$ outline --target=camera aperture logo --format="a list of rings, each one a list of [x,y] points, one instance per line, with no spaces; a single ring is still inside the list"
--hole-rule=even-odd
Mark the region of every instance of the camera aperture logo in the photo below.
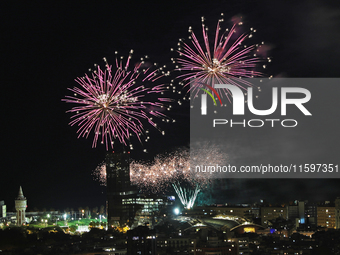
[[[272,103],[270,109],[260,110],[255,108],[253,101],[253,88],[248,86],[247,91],[247,101],[246,99],[248,110],[253,114],[259,116],[268,116],[272,114],[277,110],[280,98],[281,116],[287,116],[287,105],[294,105],[306,116],[310,116],[312,115],[303,104],[307,103],[311,98],[311,94],[309,90],[299,87],[282,87],[280,91],[281,97],[278,96],[278,87],[272,87]],[[232,119],[213,119],[213,127],[220,125],[230,125],[230,127],[238,126],[239,127],[262,127],[269,124],[272,128],[276,125],[280,125],[283,127],[295,127],[299,124],[296,119],[286,119],[267,118],[263,119],[252,119],[239,121],[235,121]],[[233,99],[232,101],[233,115],[241,116],[245,114],[245,96],[240,88],[234,85],[228,84],[216,84],[214,88],[206,84],[203,85],[208,88],[216,95],[222,107],[222,101],[217,92],[216,89],[228,89]],[[207,93],[205,94],[201,94],[201,115],[207,115],[207,94],[213,99],[215,105],[217,105],[216,101],[212,93],[211,93],[206,89],[200,88]],[[289,98],[289,93],[293,93],[303,95],[303,98]]]
[[[207,113],[207,105],[206,101],[207,95],[208,94],[213,100],[215,105],[217,106],[217,105],[216,101],[214,97],[208,90],[201,88],[200,88],[201,90],[206,92],[207,94],[206,94],[202,94],[202,104],[201,113],[202,115],[206,115]],[[211,90],[217,97],[219,100],[221,106],[223,105],[221,99],[216,90],[212,87],[206,84],[202,84]],[[205,106],[203,110],[203,105],[204,105]],[[203,100],[204,100],[204,104],[203,104]]]

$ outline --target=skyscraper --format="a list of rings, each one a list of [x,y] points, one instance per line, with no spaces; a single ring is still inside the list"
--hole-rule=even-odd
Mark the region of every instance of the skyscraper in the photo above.
[[[298,204],[298,211],[300,224],[304,224],[306,223],[305,220],[305,202],[303,201],[299,201]]]
[[[15,208],[17,212],[16,218],[17,220],[17,225],[20,226],[26,223],[25,218],[25,213],[27,205],[27,201],[23,194],[22,188],[20,185],[18,196],[15,200]]]
[[[127,199],[131,197],[135,197],[138,191],[132,187],[130,183],[130,170],[129,165],[130,161],[129,152],[121,152],[117,153],[111,152],[113,153],[107,153],[106,158],[107,187],[108,211],[108,223],[110,227],[117,226],[123,227],[127,225],[132,226],[135,215],[135,211],[139,209],[139,206],[134,204],[123,204],[122,201],[123,199]]]
[[[335,227],[336,229],[340,229],[340,197],[337,197],[335,201]]]

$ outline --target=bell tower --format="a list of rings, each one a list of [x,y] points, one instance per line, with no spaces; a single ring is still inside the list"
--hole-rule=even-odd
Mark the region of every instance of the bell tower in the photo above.
[[[20,226],[21,226],[26,223],[25,220],[25,213],[27,205],[27,201],[23,194],[22,188],[20,185],[18,196],[15,200],[15,208],[17,212],[16,217],[17,221],[17,225]]]

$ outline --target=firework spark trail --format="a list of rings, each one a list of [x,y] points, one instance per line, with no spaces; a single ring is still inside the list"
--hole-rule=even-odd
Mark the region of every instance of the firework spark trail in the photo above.
[[[190,189],[182,188],[180,183],[179,182],[177,183],[173,183],[172,185],[181,202],[184,207],[188,209],[192,208],[199,192],[201,192],[197,184],[194,190]]]
[[[249,34],[243,34],[235,38],[238,27],[243,23],[237,20],[229,31],[227,28],[225,32],[221,32],[221,23],[225,20],[222,18],[218,21],[215,33],[213,47],[210,47],[211,43],[208,36],[208,29],[204,23],[204,17],[202,17],[202,25],[203,43],[201,43],[190,26],[189,28],[190,38],[190,43],[185,43],[183,39],[179,40],[177,53],[181,56],[176,59],[172,59],[173,63],[178,63],[176,70],[186,72],[176,77],[182,80],[181,84],[185,86],[190,86],[189,91],[191,91],[193,97],[197,97],[200,90],[206,84],[213,87],[217,84],[232,84],[244,89],[248,86],[251,86],[251,83],[241,78],[262,77],[262,72],[255,71],[255,67],[262,61],[259,54],[259,48],[265,43],[247,46],[243,44],[247,38],[251,38],[256,30],[251,28]],[[218,92],[221,97],[226,96],[230,102],[230,92],[225,89],[218,89]],[[267,68],[264,64],[262,67]],[[270,62],[270,58],[266,58]]]
[[[94,135],[92,147],[96,147],[98,141],[106,145],[107,151],[109,146],[113,147],[113,139],[118,139],[121,144],[132,147],[130,140],[132,134],[136,136],[140,142],[141,140],[140,136],[145,133],[142,120],[145,120],[153,126],[157,128],[157,124],[153,121],[153,117],[162,118],[162,121],[170,121],[162,111],[165,110],[170,110],[170,106],[165,105],[164,102],[171,102],[171,99],[157,96],[163,94],[168,88],[163,84],[158,84],[151,87],[146,87],[145,83],[157,83],[158,79],[170,73],[146,66],[144,59],[131,70],[129,68],[132,50],[125,65],[116,58],[116,66],[109,65],[104,57],[105,67],[103,71],[98,64],[90,76],[85,73],[85,77],[79,77],[75,80],[80,86],[68,89],[74,93],[74,96],[67,96],[62,100],[68,103],[72,103],[77,105],[67,112],[73,113],[70,124],[72,126],[77,124],[79,128],[77,132],[79,137],[88,137],[92,130]],[[151,98],[150,102],[147,96],[151,94],[157,94]]]

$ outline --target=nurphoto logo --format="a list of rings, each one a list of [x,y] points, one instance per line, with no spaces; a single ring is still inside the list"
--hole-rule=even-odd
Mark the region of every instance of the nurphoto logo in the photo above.
[[[237,86],[229,84],[216,84],[214,88],[205,84],[212,92],[212,93],[205,89],[200,89],[206,92],[206,94],[201,94],[201,115],[207,115],[207,94],[213,99],[215,106],[217,104],[213,94],[215,94],[222,105],[222,101],[217,92],[216,89],[228,89],[233,99],[232,101],[233,115],[245,115],[245,96],[240,88]],[[287,116],[287,105],[295,105],[304,115],[308,116],[312,115],[303,104],[307,103],[311,98],[311,94],[309,90],[299,87],[282,87],[280,92],[281,92],[280,100],[281,116]],[[247,123],[249,127],[260,127],[264,126],[265,122],[270,122],[273,128],[276,122],[280,122],[282,127],[295,127],[299,123],[294,119],[267,119],[263,120],[261,119],[251,119],[247,121],[245,119],[241,122],[236,122],[231,119],[230,120],[224,119],[213,119],[213,127],[230,123],[230,126],[241,125],[245,127]],[[253,114],[259,116],[267,116],[272,114],[277,110],[279,102],[278,90],[277,86],[272,88],[272,103],[270,109],[260,110],[255,108],[253,102],[253,88],[248,86],[247,91],[247,100],[246,100],[249,111]],[[289,98],[288,94],[292,93],[304,95],[302,98]]]

